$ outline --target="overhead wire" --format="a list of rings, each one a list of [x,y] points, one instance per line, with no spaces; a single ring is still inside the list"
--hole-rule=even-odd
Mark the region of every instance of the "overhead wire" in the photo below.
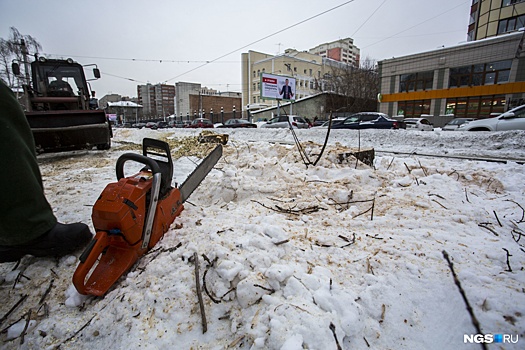
[[[234,50],[229,52],[214,59],[201,65],[190,70],[180,74],[172,78],[166,80],[166,82],[173,80],[196,70],[230,55],[250,46],[260,42],[283,32],[318,17],[335,10],[348,4],[356,0],[350,0],[341,4],[319,13],[308,18],[286,27],[262,38],[252,42]]]
[[[361,24],[351,36],[353,39],[355,35],[374,15],[388,0],[384,0],[376,9],[373,13],[369,15],[367,19]]]
[[[364,49],[375,45],[384,41],[392,38],[399,35],[400,34],[410,30],[424,23],[428,22],[445,14],[454,10],[459,7],[464,5],[467,2],[463,2],[458,5],[437,15],[427,19],[403,30],[396,33],[380,40],[372,44],[362,47],[360,49]],[[469,2],[471,1],[466,1]]]

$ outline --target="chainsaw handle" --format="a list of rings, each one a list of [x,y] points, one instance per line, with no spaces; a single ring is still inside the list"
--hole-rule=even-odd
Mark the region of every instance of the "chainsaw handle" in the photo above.
[[[154,159],[139,154],[131,153],[127,153],[120,156],[117,161],[116,166],[116,173],[118,181],[124,177],[124,163],[130,160],[146,165],[151,170],[153,174],[161,173],[160,167]]]
[[[88,294],[86,287],[86,278],[88,274],[92,267],[96,264],[98,259],[100,255],[109,244],[108,233],[101,231],[97,232],[95,237],[86,248],[82,254],[80,258],[80,263],[73,275],[73,283],[75,287],[80,294]]]

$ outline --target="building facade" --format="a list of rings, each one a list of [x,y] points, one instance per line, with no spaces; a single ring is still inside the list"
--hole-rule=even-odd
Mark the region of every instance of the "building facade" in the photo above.
[[[319,45],[309,50],[309,53],[341,62],[352,66],[359,67],[360,59],[360,49],[355,46],[352,38],[346,38]]]
[[[300,52],[292,49],[287,49],[284,54],[274,56],[274,55],[251,51],[242,54],[241,58],[242,72],[242,106],[243,111],[249,110],[253,111],[262,108],[277,105],[276,100],[263,100],[261,97],[261,86],[260,81],[262,73],[275,74],[295,78],[296,100],[315,94],[323,90],[321,85],[325,74],[330,74],[333,67],[340,67],[347,64],[304,51]]]
[[[486,38],[508,33],[518,30],[525,27],[525,0],[473,0],[471,5],[470,18],[468,30],[468,41],[480,40]]]
[[[518,32],[470,42],[451,47],[380,61],[378,64],[381,81],[379,100],[379,111],[393,116],[418,117],[422,115],[453,115],[457,117],[485,118],[498,113],[502,113],[511,108],[525,103],[525,60],[524,39],[525,31]]]
[[[154,118],[152,119],[165,117],[175,113],[175,85],[157,84],[155,85],[149,84],[137,86],[138,100],[139,104],[143,106],[143,112],[145,117]]]
[[[198,117],[204,117],[212,119],[211,117],[213,114],[213,122],[217,121],[221,112],[232,113],[237,107],[240,113],[241,100],[241,92],[220,92],[216,90],[203,87],[199,83],[177,82],[175,86],[176,90],[176,117],[182,120],[191,120]],[[242,117],[238,113],[235,117]]]

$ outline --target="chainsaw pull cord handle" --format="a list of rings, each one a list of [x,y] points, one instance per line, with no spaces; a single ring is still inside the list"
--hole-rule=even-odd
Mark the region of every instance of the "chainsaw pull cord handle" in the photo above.
[[[145,250],[148,246],[150,241],[155,214],[159,197],[162,177],[160,167],[154,159],[142,155],[131,153],[126,153],[119,157],[116,164],[116,173],[118,181],[124,177],[124,164],[129,160],[144,164],[152,171],[153,178],[149,208],[147,214],[144,226],[142,243],[141,248]]]

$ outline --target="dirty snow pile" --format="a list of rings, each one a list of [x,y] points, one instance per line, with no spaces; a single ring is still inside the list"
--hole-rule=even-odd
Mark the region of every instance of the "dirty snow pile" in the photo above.
[[[222,130],[230,135],[219,162],[185,204],[185,208],[159,244],[130,270],[103,298],[80,296],[70,282],[81,252],[59,259],[26,257],[19,263],[0,264],[1,348],[12,349],[192,349],[477,349],[481,346],[464,338],[477,333],[443,252],[447,252],[462,287],[484,334],[510,335],[491,349],[523,349],[525,345],[525,165],[515,159],[525,160],[525,132],[471,133],[433,131],[423,133],[400,130],[333,131],[323,155],[317,165],[305,165],[289,129]],[[155,130],[116,129],[110,151],[82,151],[38,156],[47,196],[59,221],[91,223],[91,207],[107,184],[115,181],[115,162],[123,152],[138,152],[143,136],[171,140],[197,136],[199,131],[179,129]],[[297,136],[311,162],[320,154],[326,130],[297,130]],[[339,156],[359,147],[376,149],[373,166],[364,165],[351,156],[340,161]],[[200,159],[187,156],[174,160],[176,182],[181,183]],[[511,158],[515,161],[497,162],[423,156],[419,154]],[[197,253],[206,323],[201,313],[196,292],[194,253]]]

